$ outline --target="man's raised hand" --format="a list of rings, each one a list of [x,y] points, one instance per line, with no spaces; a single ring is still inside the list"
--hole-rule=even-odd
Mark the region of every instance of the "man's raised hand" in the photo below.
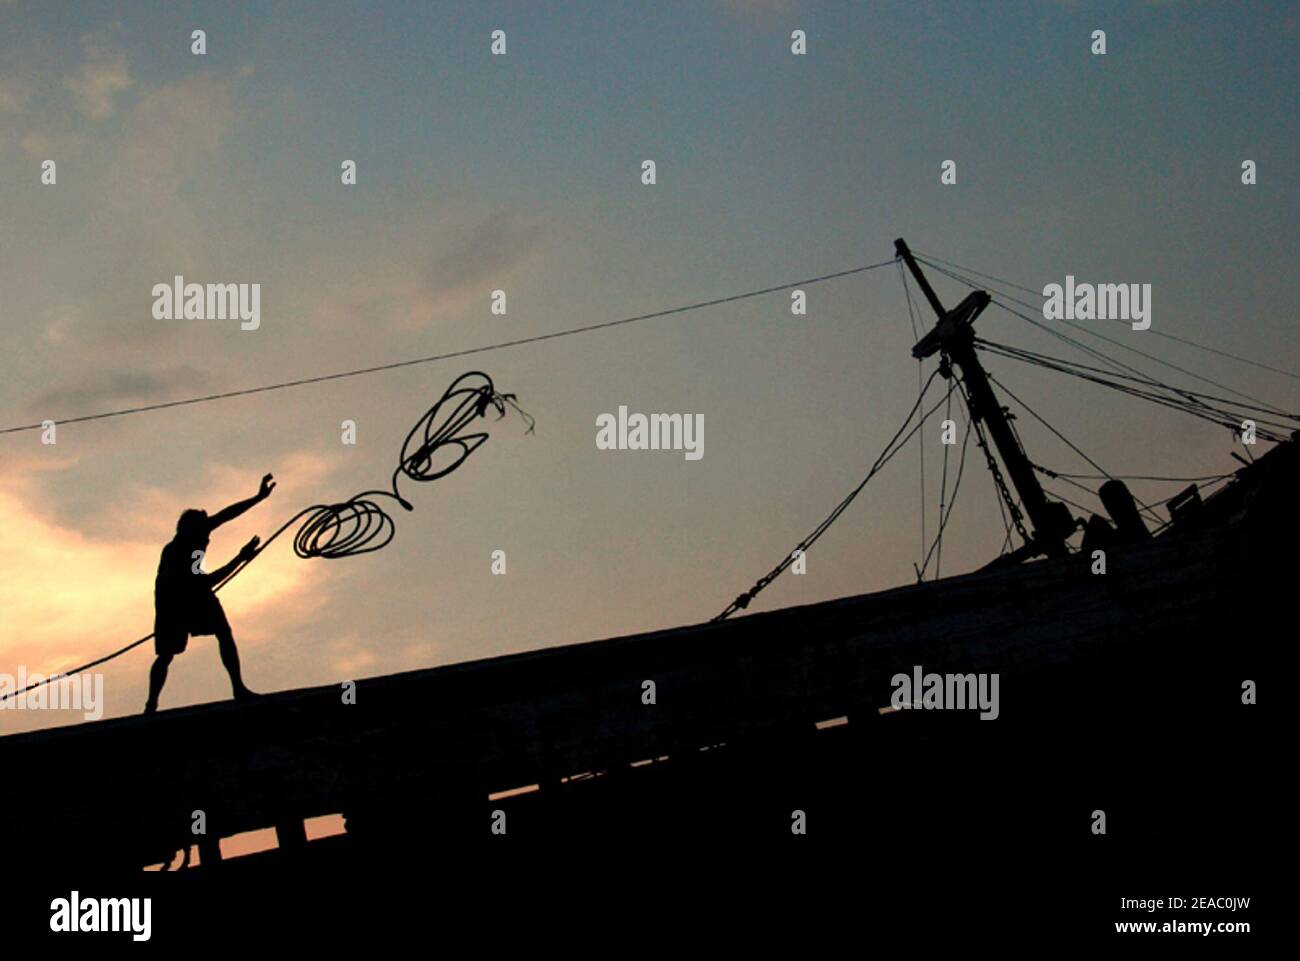
[[[267,473],[262,479],[258,495],[260,499],[264,499],[268,497],[275,487],[276,483],[273,478],[273,474]]]

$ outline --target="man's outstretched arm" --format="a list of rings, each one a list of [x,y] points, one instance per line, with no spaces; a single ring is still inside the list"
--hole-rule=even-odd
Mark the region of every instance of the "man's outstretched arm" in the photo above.
[[[209,589],[214,588],[227,578],[231,574],[243,563],[251,561],[256,554],[260,538],[254,537],[246,544],[234,558],[217,570],[206,575]]]
[[[258,493],[251,497],[233,504],[211,516],[209,522],[211,527],[215,528],[241,515],[249,509],[268,497],[276,485],[272,475],[268,473],[264,476]]]

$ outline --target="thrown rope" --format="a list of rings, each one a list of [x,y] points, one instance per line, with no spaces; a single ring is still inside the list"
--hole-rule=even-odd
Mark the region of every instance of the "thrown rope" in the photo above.
[[[410,512],[415,507],[400,494],[398,484],[402,476],[421,483],[437,480],[453,472],[489,437],[486,432],[460,434],[466,427],[493,407],[503,419],[508,405],[520,414],[532,434],[536,421],[517,404],[515,395],[498,392],[489,376],[479,370],[460,375],[433,406],[416,422],[404,441],[399,462],[388,489],[363,491],[343,503],[310,505],[289,519],[252,553],[212,588],[215,592],[225,585],[292,526],[302,521],[292,544],[297,557],[336,559],[380,550],[391,541],[396,530],[392,518],[375,499],[390,498]],[[51,675],[20,690],[0,695],[0,701],[21,695],[57,679],[82,672],[116,658],[155,637],[152,632],[118,650],[72,670]],[[450,456],[439,453],[451,448]]]

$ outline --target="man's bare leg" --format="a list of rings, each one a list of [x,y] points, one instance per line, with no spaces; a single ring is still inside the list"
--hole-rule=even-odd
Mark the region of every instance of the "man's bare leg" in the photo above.
[[[222,662],[230,677],[234,697],[238,700],[244,700],[255,696],[254,692],[247,688],[242,679],[240,662],[232,631],[227,627],[217,633],[219,652]]]
[[[156,659],[151,669],[149,679],[149,691],[144,713],[151,714],[157,710],[159,696],[166,680],[169,666],[172,660],[172,654],[159,654]]]

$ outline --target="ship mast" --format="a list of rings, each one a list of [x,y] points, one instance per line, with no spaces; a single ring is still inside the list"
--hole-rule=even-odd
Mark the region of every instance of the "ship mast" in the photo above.
[[[1014,553],[1015,560],[1021,560],[1040,554],[1056,557],[1067,555],[1066,540],[1078,526],[1065,504],[1050,501],[1039,483],[1032,464],[1018,440],[1006,411],[997,398],[975,351],[973,322],[992,300],[986,291],[974,291],[951,311],[946,310],[917,263],[905,241],[900,238],[895,241],[896,250],[914,277],[939,319],[934,328],[913,347],[912,353],[918,360],[937,353],[960,370],[972,423],[983,423],[987,428],[1033,527],[1031,541]]]

